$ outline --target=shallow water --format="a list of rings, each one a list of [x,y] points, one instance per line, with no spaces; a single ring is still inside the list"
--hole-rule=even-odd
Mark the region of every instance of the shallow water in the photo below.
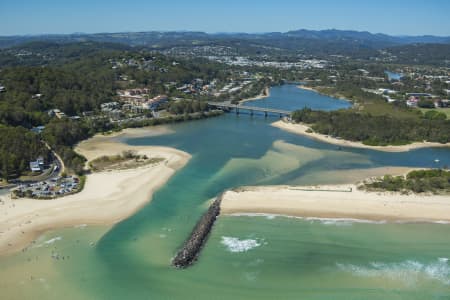
[[[437,165],[433,160],[440,159],[439,165],[450,165],[450,150],[443,148],[422,149],[401,153],[380,152],[364,149],[344,148],[340,150],[335,146],[312,140],[283,131],[269,125],[277,119],[257,116],[227,114],[218,118],[170,126],[171,132],[163,135],[127,140],[132,145],[163,145],[177,148],[192,153],[192,158],[186,167],[175,174],[164,187],[154,194],[153,201],[132,217],[118,224],[111,229],[99,227],[78,227],[46,233],[37,243],[42,246],[0,260],[0,289],[7,299],[255,299],[450,299],[450,293],[450,224],[379,224],[329,220],[308,220],[280,217],[221,216],[216,224],[198,262],[190,269],[176,270],[169,266],[171,259],[188,235],[210,200],[226,189],[244,185],[340,183],[346,179],[339,175],[356,169],[387,166],[431,167]],[[271,95],[279,97],[277,101],[291,105],[294,88],[279,87],[272,89]],[[54,259],[55,252],[70,259]],[[282,96],[286,92],[286,101]]]

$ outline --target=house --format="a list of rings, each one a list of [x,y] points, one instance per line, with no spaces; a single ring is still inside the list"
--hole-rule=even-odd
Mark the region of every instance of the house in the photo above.
[[[41,167],[38,161],[32,161],[28,164],[30,165],[30,170],[33,172],[41,172]]]
[[[66,116],[64,112],[63,112],[60,111],[56,113],[56,117],[60,119],[64,118]]]
[[[6,88],[4,86],[0,85],[0,92],[5,92],[6,90]]]
[[[48,115],[51,117],[55,117],[55,116],[60,119],[64,117],[65,117],[65,113],[60,111],[59,109],[52,109],[48,111]]]
[[[120,107],[118,102],[108,102],[106,103],[101,104],[101,108],[102,112],[110,112]]]
[[[148,109],[152,110],[156,109],[162,104],[167,102],[168,101],[168,97],[165,95],[160,95],[148,100],[148,101],[142,104],[142,108],[148,110]]]
[[[37,163],[38,161],[39,166],[43,167],[44,165],[44,160],[43,156],[39,156],[36,160]]]

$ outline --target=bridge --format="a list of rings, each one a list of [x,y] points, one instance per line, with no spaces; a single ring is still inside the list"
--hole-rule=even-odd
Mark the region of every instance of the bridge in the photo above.
[[[263,112],[266,117],[268,116],[268,113],[277,114],[281,117],[286,116],[290,116],[292,112],[290,111],[270,108],[266,108],[250,106],[236,104],[232,104],[228,102],[208,102],[208,105],[212,107],[221,109],[225,111],[233,111],[233,110],[238,114],[239,114],[241,110],[249,111],[251,116],[252,115],[256,112]]]

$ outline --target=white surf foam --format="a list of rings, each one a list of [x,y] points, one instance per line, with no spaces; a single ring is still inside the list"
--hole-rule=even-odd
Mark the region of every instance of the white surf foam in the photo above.
[[[277,217],[288,217],[286,216],[275,214],[257,213],[233,213],[235,214],[230,214],[230,216],[237,217],[264,217],[269,220],[275,219]]]
[[[223,236],[221,242],[222,244],[226,246],[227,250],[234,253],[245,252],[246,252],[257,247],[261,246],[261,244],[258,240],[254,239],[248,239],[240,240],[239,238]]]
[[[39,248],[41,247],[50,245],[56,242],[57,241],[62,240],[62,237],[60,236],[58,236],[53,238],[36,245],[31,248]]]
[[[348,226],[353,224],[353,223],[374,224],[386,224],[386,221],[375,221],[362,219],[342,218],[327,218],[307,217],[309,218],[304,218],[305,220],[315,222],[320,222],[321,224],[328,225]]]
[[[43,244],[47,245],[55,243],[57,241],[62,240],[62,237],[58,236],[56,237],[55,237],[44,242]]]
[[[400,281],[410,286],[415,285],[423,279],[436,280],[446,285],[450,285],[450,267],[448,258],[440,258],[435,261],[427,263],[412,260],[396,263],[373,262],[366,266],[361,266],[350,264],[337,264],[338,268],[343,271],[351,273],[357,276],[366,277],[376,277]]]
[[[270,220],[274,219],[278,217],[289,218],[321,223],[325,225],[350,225],[354,223],[377,224],[385,224],[388,222],[383,220],[379,221],[368,220],[364,219],[342,218],[330,218],[308,217],[303,217],[278,214],[254,213],[234,213],[229,216],[240,217],[264,217]]]

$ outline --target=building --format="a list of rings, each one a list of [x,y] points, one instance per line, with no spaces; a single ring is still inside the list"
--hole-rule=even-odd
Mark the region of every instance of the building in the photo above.
[[[32,161],[28,164],[30,165],[30,170],[33,172],[41,172],[41,167],[38,161]]]
[[[42,132],[45,128],[45,126],[37,126],[35,127],[34,127],[30,130],[33,132],[39,134],[43,133]]]
[[[66,116],[64,112],[62,112],[58,109],[52,109],[48,111],[48,115],[51,117],[55,117],[55,116],[60,119]]]
[[[4,86],[0,85],[0,92],[5,92],[6,90],[6,88]]]
[[[119,103],[117,102],[109,102],[101,104],[101,111],[104,112],[110,112],[120,107]]]
[[[165,95],[160,95],[150,99],[142,104],[143,109],[147,109],[153,110],[157,109],[160,105],[167,102],[168,101],[168,97]]]
[[[41,168],[38,162],[37,161],[33,161],[29,163],[30,167],[30,170],[33,172],[41,172]]]
[[[44,158],[41,156],[39,156],[36,160],[36,161],[39,165],[41,167],[45,166],[44,165]]]

